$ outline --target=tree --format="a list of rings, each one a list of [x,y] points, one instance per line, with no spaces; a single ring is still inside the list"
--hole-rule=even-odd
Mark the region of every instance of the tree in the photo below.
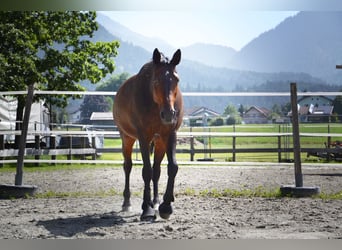
[[[98,28],[96,20],[96,12],[76,12],[72,11],[62,12],[32,12],[10,11],[0,13],[0,91],[10,91],[25,90],[27,85],[34,84],[36,89],[47,90],[79,91],[84,89],[78,82],[88,79],[93,83],[100,81],[105,75],[114,71],[115,65],[113,59],[117,54],[118,41],[91,43],[90,39]],[[67,103],[67,96],[61,95],[55,97],[40,95],[35,98],[41,98],[52,104],[63,108]],[[19,95],[16,121],[21,121],[23,116],[23,110],[25,103],[25,96]],[[21,129],[17,125],[15,129]]]
[[[122,84],[125,81],[130,77],[129,73],[125,72],[118,75],[114,75],[110,78],[101,84],[95,89],[98,91],[111,91],[116,92]]]
[[[235,106],[232,104],[228,104],[226,108],[225,109],[223,114],[226,115],[236,115],[238,113]]]
[[[241,103],[238,110],[238,111],[240,114],[240,116],[244,116],[243,115],[246,111],[247,110]]]
[[[276,104],[273,105],[271,110],[273,111],[271,112],[279,115],[283,114],[282,113],[281,106],[280,105],[276,103]]]
[[[85,96],[84,100],[80,108],[81,112],[81,122],[84,123],[88,123],[90,119],[91,114],[94,112],[108,112],[110,109],[109,105],[104,96],[100,95],[96,95],[92,96],[93,95],[88,95],[86,96]]]
[[[118,75],[114,75],[110,77],[110,78],[99,85],[96,89],[98,91],[109,91],[116,92],[123,83],[125,81],[130,77],[129,73],[125,72]],[[107,102],[109,106],[109,107],[111,111],[113,106],[114,100],[114,96],[106,96],[105,99]]]
[[[236,108],[233,104],[229,104],[225,109],[223,114],[228,116],[227,121],[226,119],[226,124],[229,125],[237,124],[241,124],[242,120],[240,115]]]
[[[342,115],[342,96],[336,96],[334,100],[333,101],[332,105],[334,106],[334,111],[333,109],[334,113],[335,113],[339,115]]]
[[[291,102],[289,102],[281,106],[281,112],[283,115],[286,114],[291,111]]]
[[[236,115],[232,115],[227,118],[226,123],[227,125],[231,125],[240,124],[242,123],[242,118],[239,116],[235,114]]]

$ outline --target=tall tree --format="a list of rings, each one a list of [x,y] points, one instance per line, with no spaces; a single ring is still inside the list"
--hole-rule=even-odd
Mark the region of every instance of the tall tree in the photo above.
[[[238,113],[235,106],[232,104],[228,104],[225,109],[223,114],[226,115],[236,115]]]
[[[80,119],[82,123],[89,123],[91,115],[94,112],[108,112],[110,109],[109,104],[106,100],[104,96],[100,95],[96,95],[92,96],[93,95],[88,95],[86,96],[85,96],[80,108],[81,112],[81,117]]]
[[[342,115],[342,96],[336,96],[335,99],[334,99],[332,104],[334,108],[333,112],[338,115],[340,115],[338,116]],[[339,120],[341,120],[340,118]]]
[[[129,77],[130,76],[129,73],[125,72],[118,75],[114,75],[110,78],[98,86],[97,86],[96,90],[101,91],[113,91],[113,92],[117,91],[124,81],[126,81]]]
[[[76,12],[72,11],[62,12],[28,12],[10,11],[0,13],[0,91],[10,91],[25,90],[27,85],[34,84],[36,89],[47,90],[79,91],[84,89],[78,82],[88,79],[93,83],[97,82],[107,74],[113,72],[115,67],[113,59],[117,55],[118,41],[92,43],[90,39],[98,28],[96,20],[96,12]],[[40,94],[37,98],[43,98],[52,104],[64,107],[67,103],[67,96],[63,95],[48,98]],[[25,96],[18,96],[17,121],[22,121]]]

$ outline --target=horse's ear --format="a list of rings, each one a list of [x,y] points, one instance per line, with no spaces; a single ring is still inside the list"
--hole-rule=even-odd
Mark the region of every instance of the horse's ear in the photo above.
[[[181,51],[179,48],[174,54],[170,63],[171,64],[175,65],[174,66],[178,65],[181,59]]]
[[[158,49],[156,47],[153,53],[153,61],[155,64],[159,64],[161,60],[161,55]]]

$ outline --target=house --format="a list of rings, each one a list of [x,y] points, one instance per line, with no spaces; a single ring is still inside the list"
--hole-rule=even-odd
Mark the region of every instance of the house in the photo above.
[[[312,104],[309,106],[299,106],[299,108],[298,113],[300,122],[329,122],[329,117],[332,115],[334,107],[329,105],[323,106],[315,106]],[[292,111],[290,111],[288,116],[292,116]]]
[[[264,124],[269,122],[269,120],[268,118],[271,113],[271,111],[265,108],[255,106],[252,106],[244,113],[243,118],[243,122],[247,124]]]
[[[333,102],[333,100],[327,97],[323,96],[303,96],[303,97],[298,99],[298,102],[297,100],[298,105],[303,106],[309,107],[313,105],[314,107],[323,106],[332,106]]]
[[[70,123],[75,123],[80,122],[81,112],[79,107],[74,108],[68,109],[68,118]]]
[[[0,95],[0,130],[15,130],[16,116],[16,112],[18,103],[16,98],[6,96],[6,97]],[[48,109],[45,106],[44,101],[40,101],[32,103],[29,121],[29,128],[28,126],[29,131],[35,130],[44,131],[49,130],[49,119],[50,117]]]
[[[220,114],[215,111],[203,106],[201,107],[194,107],[190,109],[185,110],[184,115],[183,121],[184,125],[191,126],[207,126],[209,121],[215,118],[220,117]]]
[[[0,130],[15,130],[16,118],[16,112],[18,103],[16,98],[7,96],[0,95]],[[45,106],[43,101],[42,101],[32,103],[29,121],[28,130],[31,131],[49,131],[50,116],[48,110]],[[10,143],[14,141],[14,135],[6,135],[4,140]],[[27,135],[27,141],[34,141],[34,135]]]
[[[90,117],[90,123],[95,126],[97,125],[100,126],[114,126],[114,121],[112,112],[93,112]]]
[[[195,117],[201,117],[205,116],[210,117],[217,117],[221,115],[215,111],[212,110],[206,107],[202,107],[204,106],[200,107],[196,107],[186,110],[184,116]]]
[[[300,122],[329,122],[330,116],[332,115],[334,106],[332,105],[333,101],[333,100],[327,97],[321,96],[304,96],[298,100],[298,108],[299,106],[298,113]],[[292,111],[288,112],[288,116],[292,116]]]

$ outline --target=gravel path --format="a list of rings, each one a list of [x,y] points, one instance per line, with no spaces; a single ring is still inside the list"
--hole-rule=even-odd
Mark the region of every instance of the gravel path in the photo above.
[[[88,197],[67,198],[40,198],[9,200],[0,200],[0,238],[100,238],[123,239],[192,239],[190,238],[203,239],[213,238],[218,239],[275,238],[279,239],[312,238],[326,239],[333,238],[342,238],[342,200],[324,200],[316,198],[243,198],[221,197],[217,198],[200,195],[192,195],[188,193],[215,190],[219,191],[224,189],[239,190],[262,188],[268,190],[272,190],[281,186],[294,184],[294,166],[273,164],[265,166],[181,166],[176,179],[174,213],[168,221],[159,218],[154,222],[143,222],[139,221],[142,189],[141,167],[135,167],[132,171],[131,179],[132,199],[132,210],[128,212],[121,212],[123,182],[123,170],[119,168],[104,168],[24,173],[24,183],[37,185],[39,194],[51,191],[58,193],[81,192],[88,194]],[[304,186],[319,186],[322,192],[330,194],[342,191],[342,166],[320,165],[305,166],[303,168]],[[0,173],[0,184],[13,184],[14,173]],[[166,170],[163,166],[160,183],[160,191],[164,191],[166,184]],[[110,190],[119,194],[100,196]]]

